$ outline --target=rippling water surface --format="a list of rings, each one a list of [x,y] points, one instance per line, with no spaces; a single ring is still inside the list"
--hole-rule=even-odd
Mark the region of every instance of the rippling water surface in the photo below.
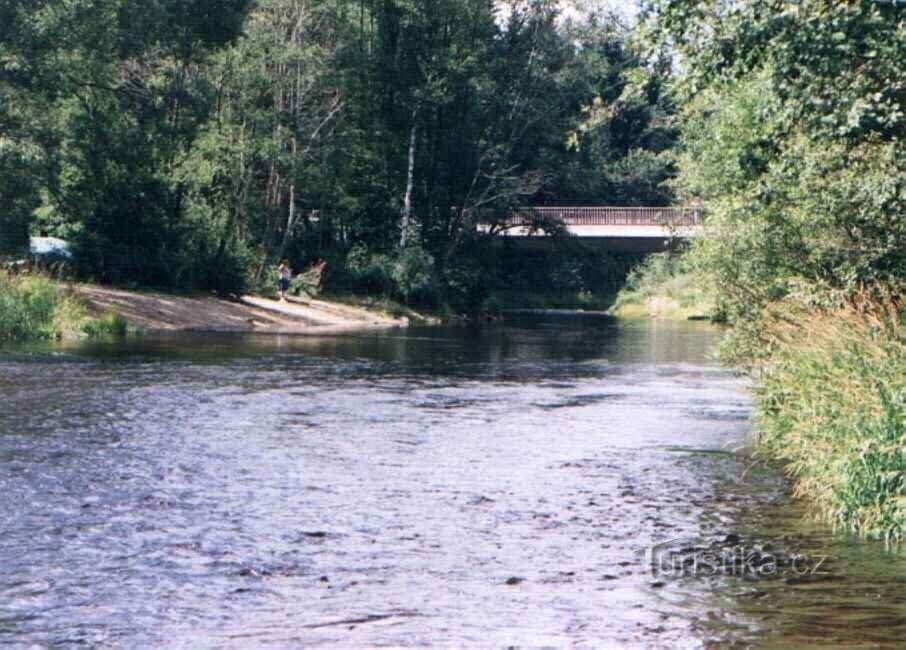
[[[743,380],[709,362],[708,351],[720,334],[708,326],[690,323],[621,322],[591,317],[530,319],[479,327],[415,329],[326,338],[199,335],[150,336],[125,343],[25,347],[0,351],[0,641],[25,646],[194,647],[436,645],[454,646],[803,647],[830,643],[843,647],[895,647],[906,634],[906,559],[897,550],[857,542],[810,523],[777,474],[738,454],[749,428],[750,402]],[[766,578],[732,571],[671,573],[650,563],[662,550],[725,549],[733,544],[758,546],[783,558],[804,557],[804,572],[788,562]]]

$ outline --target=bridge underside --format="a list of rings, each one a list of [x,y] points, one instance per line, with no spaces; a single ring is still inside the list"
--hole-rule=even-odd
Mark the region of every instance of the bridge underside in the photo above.
[[[586,238],[576,241],[579,246],[591,250],[610,253],[634,253],[641,254],[667,251],[671,248],[670,240],[643,238],[605,238]],[[517,247],[528,251],[551,249],[552,241],[538,238],[526,239],[513,239]]]
[[[570,236],[570,241],[587,248],[603,252],[624,253],[648,253],[665,251],[676,245],[681,240],[685,240],[692,236],[692,228],[669,229],[661,226],[630,226],[568,225],[566,229]],[[531,231],[527,228],[518,227],[505,230],[499,234],[498,239],[528,250],[543,250],[551,247],[554,240],[542,231]]]

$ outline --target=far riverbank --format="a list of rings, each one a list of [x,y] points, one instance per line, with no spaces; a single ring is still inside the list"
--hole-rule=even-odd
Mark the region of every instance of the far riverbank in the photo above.
[[[432,320],[405,308],[391,310],[381,303],[359,305],[330,300],[294,296],[283,302],[256,295],[245,295],[230,300],[210,294],[179,295],[147,290],[134,290],[89,284],[61,282],[41,273],[20,275],[0,274],[0,341],[73,338],[88,336],[118,336],[145,331],[178,331],[245,332],[300,334],[324,334],[339,331],[373,328],[404,327],[413,322],[423,323]]]

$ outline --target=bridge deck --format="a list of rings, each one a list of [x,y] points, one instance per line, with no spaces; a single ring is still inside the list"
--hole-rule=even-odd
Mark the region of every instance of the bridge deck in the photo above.
[[[544,237],[554,225],[563,226],[569,234],[577,237],[600,239],[652,239],[687,238],[693,236],[702,221],[701,209],[697,207],[586,207],[545,206],[517,208],[503,223],[500,234],[505,236],[524,237]],[[480,228],[488,232],[492,226],[486,225]]]
[[[695,227],[701,223],[701,209],[696,207],[575,207],[545,206],[543,207],[525,207],[516,209],[507,221],[507,225],[523,226],[541,223],[552,220],[560,222],[567,226],[609,226],[678,227]]]

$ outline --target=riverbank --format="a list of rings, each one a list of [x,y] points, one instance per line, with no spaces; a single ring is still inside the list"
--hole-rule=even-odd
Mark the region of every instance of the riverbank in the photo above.
[[[890,541],[906,537],[906,334],[894,306],[893,311],[841,309],[833,311],[802,311],[765,323],[773,353],[760,367],[756,389],[756,452],[761,458],[782,463],[795,482],[794,493],[810,501],[820,518],[837,527],[865,536]]]
[[[702,280],[690,267],[685,256],[668,253],[652,254],[630,273],[625,284],[616,296],[609,310],[612,315],[629,318],[634,317],[704,320],[718,319],[716,305],[712,294]]]
[[[9,276],[0,277],[0,340],[19,340],[33,338],[73,338],[81,336],[123,335],[130,331],[193,331],[287,333],[295,334],[318,333],[376,327],[402,327],[418,316],[413,312],[391,313],[382,308],[353,305],[333,301],[292,297],[288,302],[282,302],[258,296],[244,296],[237,300],[228,300],[209,295],[176,295],[150,291],[137,291],[87,284],[57,282],[46,276],[36,274],[17,277]]]
[[[898,540],[906,536],[906,373],[906,332],[902,324],[902,305],[893,291],[886,300],[868,300],[857,307],[812,297],[812,301],[790,297],[767,306],[756,321],[739,325],[719,347],[718,354],[728,365],[741,363],[752,372],[756,409],[753,437],[755,455],[765,462],[780,465],[793,480],[793,494],[806,500],[820,519],[833,526],[871,539]],[[703,289],[703,281],[683,257],[653,256],[634,272],[610,312],[618,316],[678,319],[717,317],[714,302]]]
[[[85,300],[94,311],[117,313],[128,322],[146,330],[286,333],[303,334],[373,327],[393,327],[406,326],[409,319],[393,316],[383,311],[363,308],[327,301],[292,297],[289,301],[283,302],[259,296],[244,296],[234,301],[206,295],[179,296],[154,292],[138,292],[93,285],[73,285],[73,291]]]

